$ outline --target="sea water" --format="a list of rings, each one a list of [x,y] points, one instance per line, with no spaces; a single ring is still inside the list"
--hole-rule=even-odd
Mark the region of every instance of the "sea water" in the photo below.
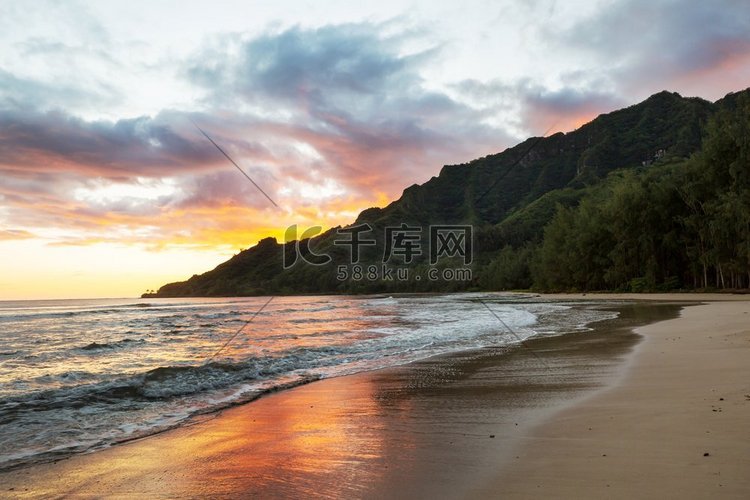
[[[404,364],[436,355],[491,346],[513,346],[533,336],[559,334],[587,328],[592,322],[614,317],[615,313],[588,306],[546,301],[530,295],[476,294],[451,295],[270,297],[203,299],[121,299],[0,302],[0,469],[100,448],[174,427],[223,408],[255,399],[262,394],[318,379]]]

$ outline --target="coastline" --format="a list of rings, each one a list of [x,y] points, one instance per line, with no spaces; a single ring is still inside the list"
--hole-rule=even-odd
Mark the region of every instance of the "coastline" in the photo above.
[[[750,494],[750,374],[750,300],[742,297],[702,296],[695,299],[708,302],[683,309],[679,318],[651,324],[635,330],[645,337],[637,346],[621,379],[611,387],[561,411],[528,433],[514,461],[502,469],[488,487],[476,489],[472,494],[478,498],[489,494],[506,498],[553,497],[558,498],[747,498]]]
[[[261,398],[250,404],[227,410],[207,421],[85,455],[0,474],[3,492],[20,497],[68,494],[88,496],[107,494],[143,494],[161,496],[234,496],[238,494],[332,496],[345,494],[363,497],[438,494],[443,497],[486,492],[485,485],[497,492],[498,469],[517,466],[513,459],[526,448],[526,438],[545,426],[551,416],[577,408],[597,395],[603,387],[610,387],[623,372],[624,360],[640,340],[626,320],[618,325],[597,325],[596,331],[530,340],[528,349],[487,349],[417,362],[406,366],[324,380]],[[652,297],[658,301],[685,301],[686,296]],[[664,317],[665,313],[642,319],[643,323]],[[604,300],[620,300],[617,296],[605,295]],[[588,295],[581,298],[594,301],[600,297]],[[559,297],[568,301],[578,297],[567,295]]]

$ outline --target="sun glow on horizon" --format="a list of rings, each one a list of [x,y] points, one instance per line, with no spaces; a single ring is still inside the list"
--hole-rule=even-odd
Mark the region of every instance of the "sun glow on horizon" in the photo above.
[[[149,229],[142,227],[130,231],[118,230],[118,222],[109,221],[93,236],[84,231],[74,232],[43,228],[32,231],[6,231],[0,235],[0,300],[134,297],[170,282],[181,281],[210,270],[240,251],[253,247],[261,239],[272,237],[283,243],[286,229],[293,224],[303,227],[322,226],[324,231],[332,227],[351,223],[360,211],[371,206],[383,206],[391,200],[382,192],[372,201],[338,200],[329,207],[302,206],[298,211],[274,211],[272,220],[265,211],[244,207],[199,208],[181,212],[171,211],[160,224]],[[97,200],[117,201],[119,195],[127,199],[138,198],[145,199],[160,191],[147,189],[140,192],[129,187],[117,186],[94,191]],[[192,218],[192,227],[178,228]]]

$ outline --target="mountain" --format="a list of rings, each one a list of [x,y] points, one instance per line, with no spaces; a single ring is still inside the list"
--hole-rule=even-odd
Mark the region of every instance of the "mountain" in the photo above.
[[[699,257],[679,256],[677,268],[670,265],[656,272],[630,263],[603,278],[615,259],[605,245],[597,256],[597,279],[552,278],[556,263],[550,242],[557,237],[550,228],[564,214],[577,214],[583,206],[607,207],[608,214],[596,212],[599,220],[610,216],[611,228],[619,218],[612,200],[627,182],[634,194],[656,199],[645,191],[654,182],[678,182],[678,175],[702,169],[697,164],[705,160],[706,142],[722,119],[725,127],[746,122],[750,89],[728,95],[715,103],[663,91],[638,104],[600,116],[572,132],[541,138],[531,138],[502,152],[458,165],[444,166],[438,175],[421,185],[407,187],[400,198],[385,207],[365,209],[351,226],[330,230],[311,239],[284,245],[269,237],[208,272],[182,282],[166,284],[150,297],[259,295],[272,294],[443,291],[537,287],[547,289],[631,289],[635,278],[646,288],[709,285],[708,280],[695,279],[708,266],[706,254]],[[420,228],[412,232],[411,239],[431,243],[429,225],[463,225],[472,227],[473,261],[447,256],[436,265],[431,264],[428,248],[423,244],[410,261],[389,259],[387,266],[410,270],[407,279],[389,279],[382,261],[387,247],[385,233],[387,227]],[[341,240],[351,236],[336,231],[360,227],[367,223],[372,231],[362,233],[362,238],[374,240],[375,244],[360,246],[362,267],[375,266],[378,271],[369,277],[353,279],[351,257]],[[681,221],[688,216],[690,201],[673,186],[666,209],[671,211],[681,239],[689,230]],[[302,255],[329,254],[331,261],[323,265],[311,265],[298,258],[296,264],[285,270],[284,261],[290,262],[299,247]],[[425,278],[431,269],[471,269],[471,278],[439,275],[437,279]],[[622,235],[596,234],[610,245],[616,245]],[[403,245],[410,237],[398,238],[394,241]],[[738,187],[741,200],[745,193]],[[656,207],[637,208],[648,211]]]

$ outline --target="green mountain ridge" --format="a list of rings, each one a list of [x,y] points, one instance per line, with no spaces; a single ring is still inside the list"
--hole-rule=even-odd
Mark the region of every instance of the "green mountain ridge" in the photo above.
[[[722,119],[729,124],[746,122],[750,89],[728,95],[715,103],[663,91],[638,104],[600,116],[572,132],[555,134],[545,138],[531,138],[502,152],[457,165],[444,166],[438,175],[423,184],[407,187],[399,199],[382,208],[369,208],[360,213],[354,224],[369,224],[373,230],[366,237],[376,239],[377,245],[362,248],[362,265],[382,265],[385,228],[404,224],[422,228],[421,236],[426,240],[429,224],[473,225],[474,257],[471,280],[337,280],[338,266],[348,264],[346,249],[333,243],[339,228],[333,228],[307,242],[314,252],[330,254],[332,261],[319,267],[300,262],[284,270],[282,254],[291,259],[295,244],[280,245],[274,238],[263,239],[256,246],[243,251],[212,270],[184,281],[165,285],[156,293],[143,296],[171,297],[188,296],[232,296],[278,294],[442,291],[524,288],[532,286],[542,289],[633,289],[633,280],[642,279],[641,288],[697,286],[696,274],[706,275],[705,269],[696,268],[689,257],[679,256],[677,265],[648,264],[663,268],[656,271],[637,262],[601,249],[595,260],[601,268],[620,265],[618,272],[591,272],[596,279],[573,278],[573,274],[553,278],[560,263],[548,257],[555,227],[562,214],[575,213],[593,203],[598,218],[617,219],[617,213],[598,214],[597,209],[618,210],[611,200],[636,196],[655,182],[675,182],[675,175],[698,169],[695,164],[705,160],[706,142]],[[688,227],[681,226],[691,203],[673,186],[663,201],[679,226],[675,231],[687,238]],[[417,276],[430,268],[425,251],[407,265]],[[621,237],[607,233],[606,223],[604,232],[590,238],[606,240],[614,248]],[[735,186],[741,205],[745,203],[744,186]],[[617,194],[626,183],[634,193]],[[700,267],[710,264],[702,254]],[[650,211],[653,207],[630,207]],[[570,235],[583,231],[571,228]],[[701,278],[704,287],[710,284]],[[740,132],[737,141],[744,140]]]

